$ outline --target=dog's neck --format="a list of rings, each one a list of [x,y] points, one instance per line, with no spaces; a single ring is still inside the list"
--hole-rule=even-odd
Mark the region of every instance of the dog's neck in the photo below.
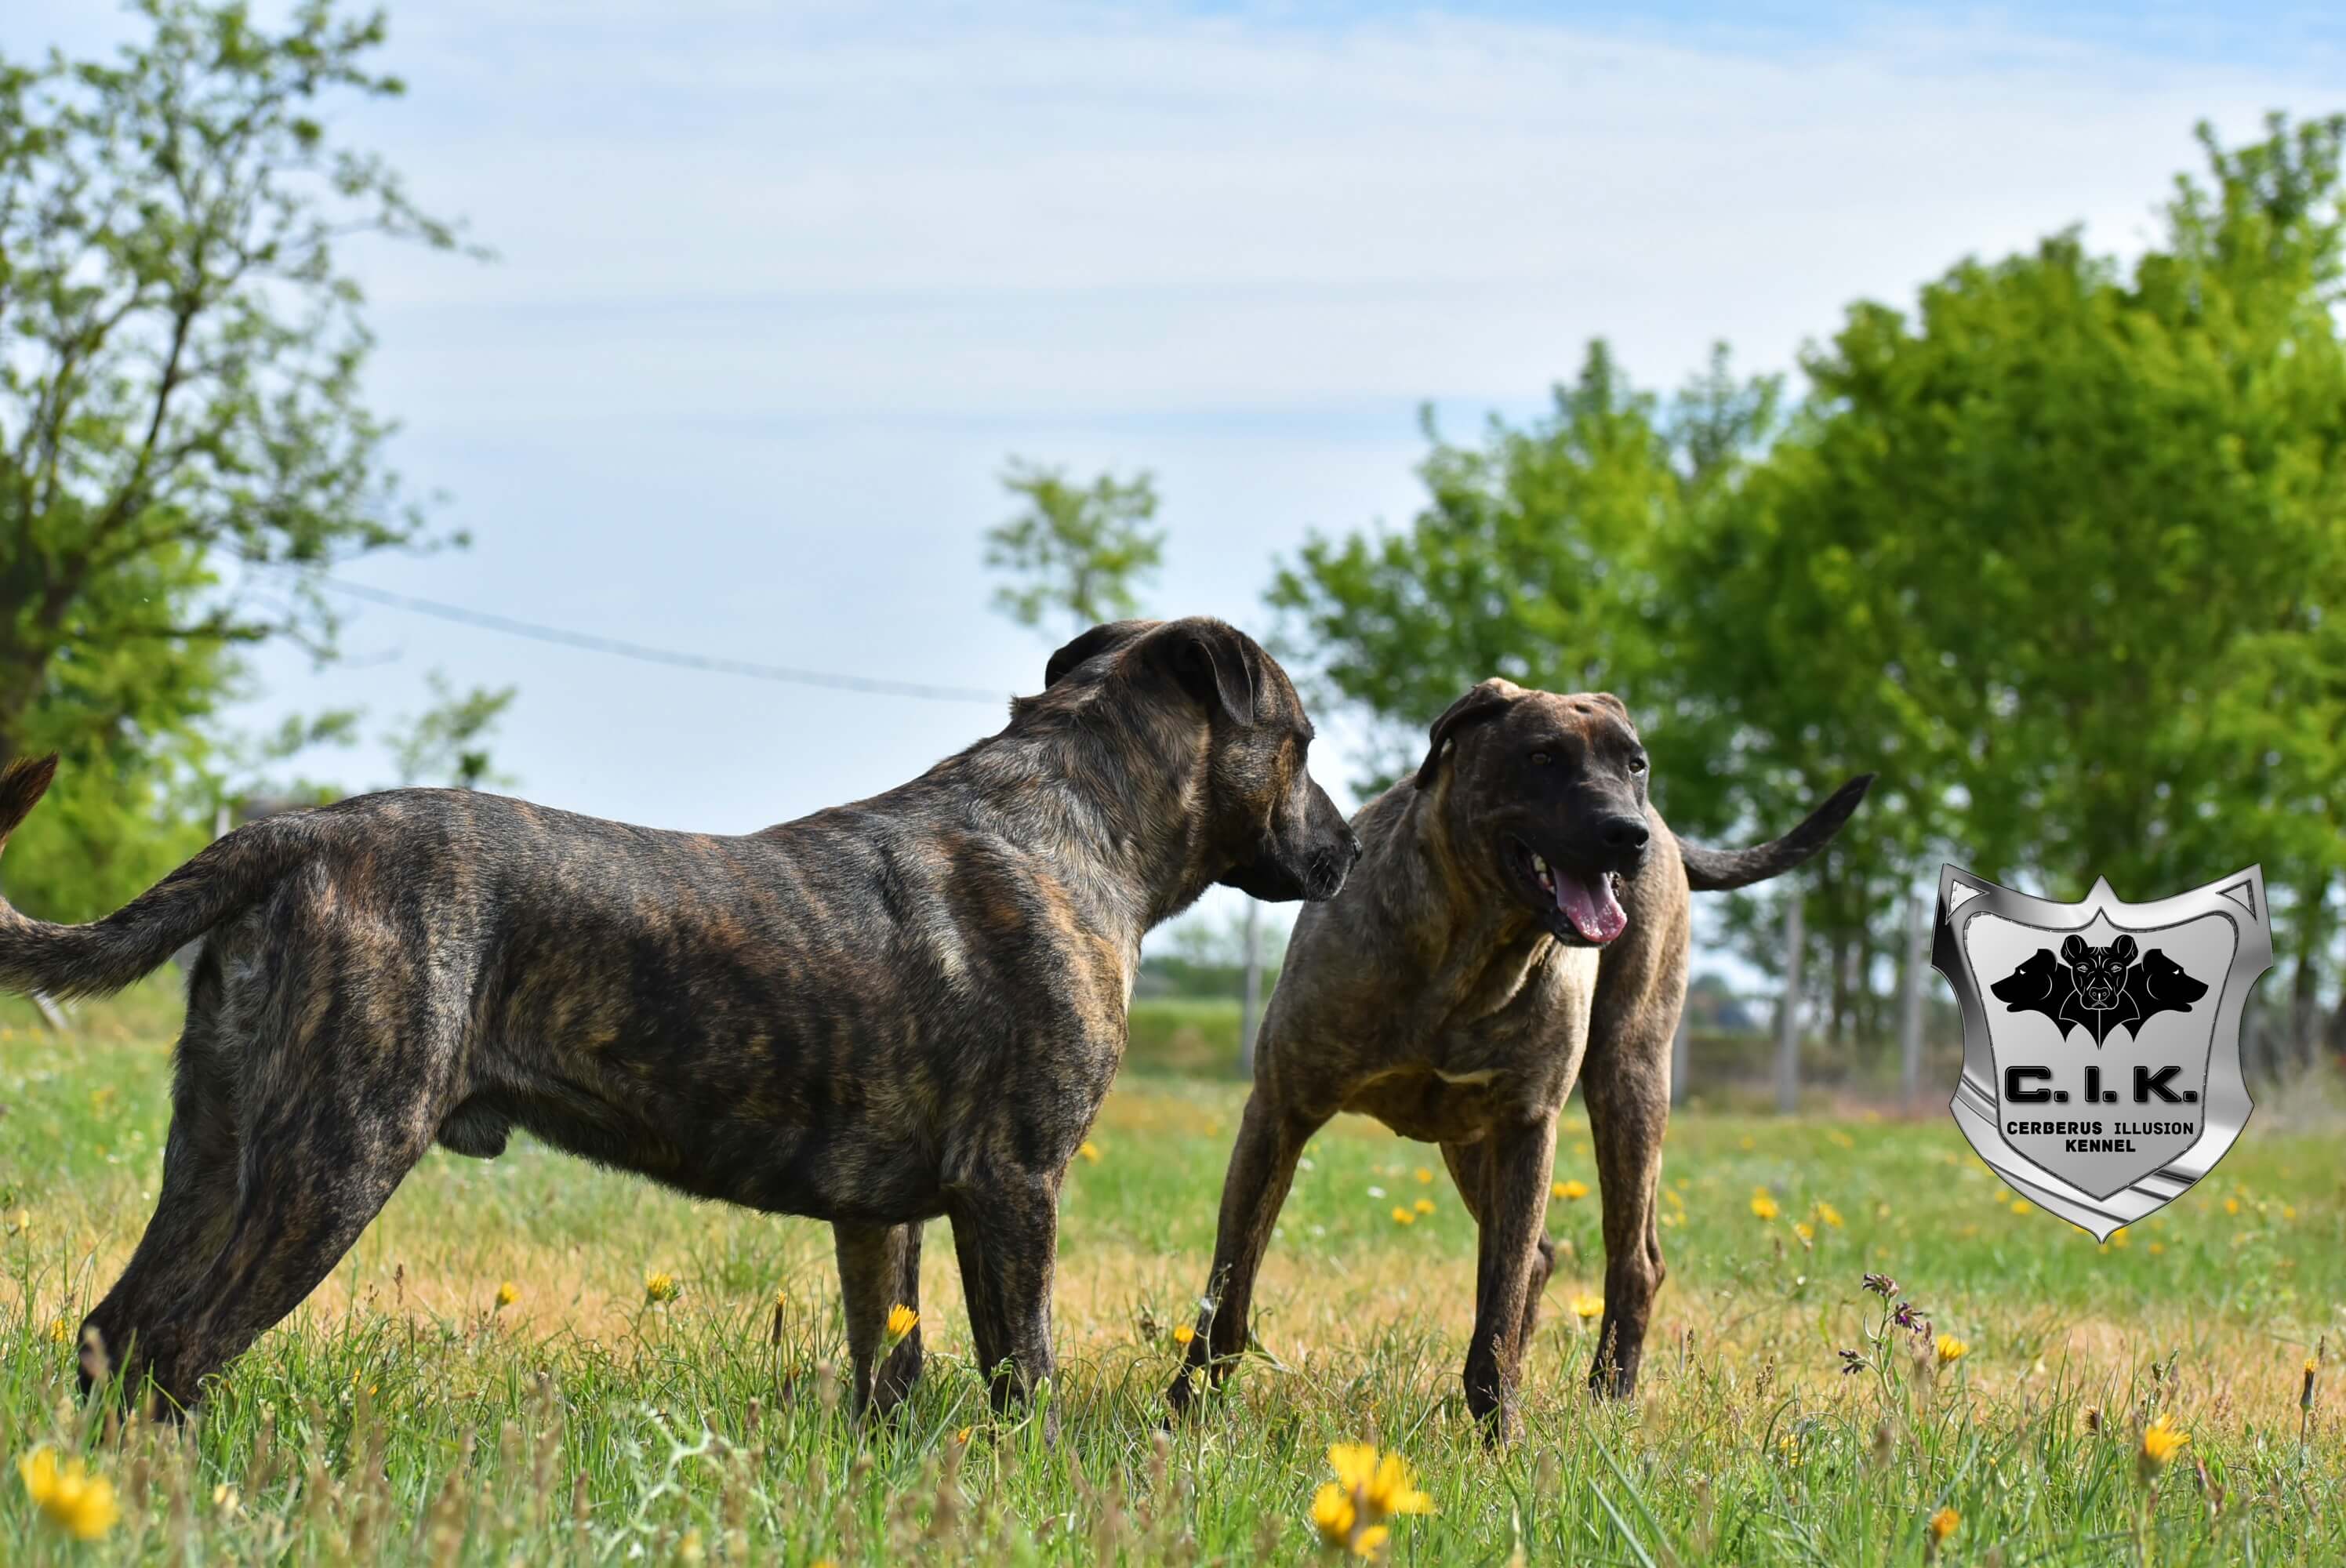
[[[1183,727],[1143,724],[1117,732],[1123,746],[1110,745],[1077,714],[1057,722],[1017,722],[940,767],[958,769],[985,809],[990,829],[1051,862],[1089,930],[1118,945],[1137,965],[1140,937],[1194,901],[1222,871],[1198,810],[1182,809],[1203,791],[1206,751],[1201,734]]]
[[[1392,921],[1393,946],[1441,989],[1460,994],[1512,995],[1556,944],[1536,916],[1485,870],[1479,847],[1461,842],[1449,825],[1447,772],[1433,789],[1421,789],[1405,780],[1396,788],[1400,830],[1382,837],[1383,852],[1408,857],[1408,865],[1395,867],[1404,886],[1421,881],[1428,896],[1409,899],[1406,921]]]

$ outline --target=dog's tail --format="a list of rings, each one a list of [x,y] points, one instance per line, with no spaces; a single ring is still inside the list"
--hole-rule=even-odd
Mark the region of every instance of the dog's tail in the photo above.
[[[1779,876],[1809,860],[1830,841],[1860,805],[1876,775],[1867,773],[1850,779],[1791,831],[1774,840],[1748,849],[1720,851],[1681,841],[1679,847],[1688,886],[1697,892],[1732,890]]]
[[[223,837],[123,908],[95,922],[70,926],[31,919],[0,898],[0,988],[21,993],[39,992],[59,998],[101,994],[119,989],[157,968],[188,942],[256,902],[291,868],[315,851],[314,835],[296,818],[259,822]],[[55,778],[57,757],[12,760],[0,773],[0,850],[36,805]]]

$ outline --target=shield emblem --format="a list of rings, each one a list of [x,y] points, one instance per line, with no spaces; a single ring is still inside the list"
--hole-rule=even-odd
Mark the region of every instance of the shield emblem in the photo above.
[[[2103,1238],[2173,1201],[2205,1175],[2234,1143],[2252,1109],[2239,1058],[2239,1020],[2251,986],[2271,964],[2271,940],[2259,867],[2149,904],[2126,904],[2099,879],[2083,901],[2066,905],[2023,894],[1947,864],[1941,878],[1932,962],[1955,990],[1964,1022],[1964,1072],[1950,1109],[1976,1153],[2023,1196]]]

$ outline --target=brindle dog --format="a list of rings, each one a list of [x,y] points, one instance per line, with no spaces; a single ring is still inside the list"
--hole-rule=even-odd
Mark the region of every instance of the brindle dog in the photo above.
[[[1340,898],[1300,913],[1257,1044],[1255,1078],[1228,1171],[1208,1297],[1169,1400],[1177,1411],[1189,1407],[1200,1369],[1219,1382],[1245,1347],[1254,1278],[1307,1138],[1339,1110],[1370,1114],[1405,1136],[1439,1143],[1465,1207],[1480,1224],[1474,1332],[1464,1375],[1467,1402],[1496,1441],[1512,1434],[1520,1368],[1554,1257],[1544,1227],[1559,1113],[1577,1077],[1584,1088],[1601,1182],[1606,1263],[1605,1322],[1591,1386],[1621,1398],[1633,1393],[1654,1296],[1664,1274],[1654,1210],[1669,1096],[1671,1044],[1683,1001],[1688,946],[1688,891],[1740,887],[1786,871],[1821,850],[1860,803],[1872,776],[1852,779],[1787,837],[1752,850],[1720,852],[1678,842],[1647,801],[1647,758],[1622,703],[1608,694],[1557,696],[1493,679],[1477,686],[1436,721],[1423,766],[1354,816],[1365,853]]]
[[[650,830],[464,791],[400,789],[250,824],[223,838],[121,911],[85,927],[40,923],[0,904],[0,984],[69,996],[118,989],[199,936],[158,1207],[126,1272],[85,1321],[84,1344],[181,1403],[324,1278],[435,1138],[464,1154],[495,1156],[516,1124],[551,1144],[693,1194],[833,1224],[857,1408],[901,1400],[923,1358],[916,1329],[873,1374],[892,1304],[916,1305],[922,1222],[950,1217],[977,1356],[998,1405],[1047,1378],[1058,1188],[1120,1062],[1142,934],[1219,881],[1270,900],[1325,899],[1339,890],[1360,846],[1305,765],[1312,730],[1289,678],[1258,644],[1217,620],[1100,626],[1052,657],[1041,695],[1013,700],[1008,726],[896,790],[740,838]],[[0,774],[0,829],[18,824],[52,779],[54,758]]]

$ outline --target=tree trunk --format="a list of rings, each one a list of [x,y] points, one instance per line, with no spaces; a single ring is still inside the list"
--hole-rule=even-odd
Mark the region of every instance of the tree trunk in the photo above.
[[[1779,1114],[1790,1115],[1798,1110],[1800,1071],[1800,993],[1803,944],[1802,901],[1797,889],[1787,892],[1783,932],[1785,974],[1779,1005],[1776,1074],[1776,1096]]]

